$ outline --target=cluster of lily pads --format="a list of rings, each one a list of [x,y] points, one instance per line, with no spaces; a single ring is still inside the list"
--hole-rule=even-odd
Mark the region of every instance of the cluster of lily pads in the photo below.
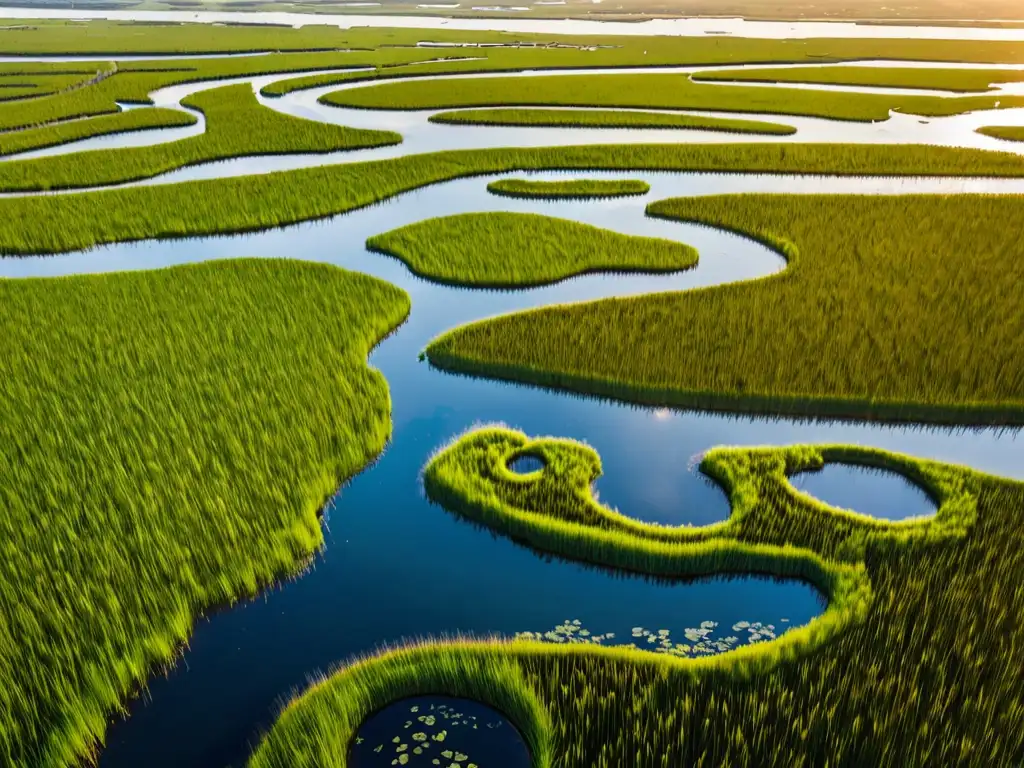
[[[403,724],[403,731],[412,732],[394,737],[390,744],[382,743],[373,748],[373,752],[378,754],[393,749],[393,757],[389,763],[393,766],[431,765],[446,768],[480,768],[477,764],[469,761],[469,756],[461,751],[449,748],[445,743],[449,736],[449,730],[458,727],[469,727],[477,731],[481,724],[476,716],[465,714],[447,705],[442,704],[436,705],[432,704],[427,707],[414,705],[409,708],[410,718]],[[502,721],[486,722],[482,726],[490,729],[501,727]],[[366,740],[357,736],[354,743],[358,746]]]
[[[758,622],[739,621],[731,627],[733,634],[717,638],[713,636],[719,624],[713,621],[703,621],[698,627],[686,628],[683,633],[687,643],[675,642],[669,629],[650,630],[641,626],[633,627],[630,634],[634,642],[608,643],[616,645],[678,656],[713,655],[731,650],[739,645],[756,643],[774,639],[782,632],[777,632],[775,625]],[[521,639],[559,643],[601,644],[616,638],[615,633],[595,634],[584,627],[579,619],[569,619],[551,630],[544,632],[520,632],[515,635],[516,639]],[[781,619],[786,624],[789,619]]]

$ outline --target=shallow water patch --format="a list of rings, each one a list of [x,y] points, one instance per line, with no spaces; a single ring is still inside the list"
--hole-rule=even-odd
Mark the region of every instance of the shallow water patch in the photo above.
[[[506,466],[512,472],[516,474],[524,475],[544,470],[546,465],[542,458],[534,454],[522,454],[516,455],[509,459]]]
[[[834,507],[850,510],[885,520],[896,521],[935,514],[937,507],[933,499],[918,485],[898,472],[860,465],[837,463],[826,463],[822,469],[797,473],[790,477],[790,483],[798,490]]]
[[[354,768],[389,768],[393,766],[433,766],[469,768],[484,766],[488,768],[529,768],[531,764],[529,751],[519,732],[506,717],[490,707],[468,699],[443,696],[421,696],[401,700],[370,716],[361,726],[351,747],[349,764]]]

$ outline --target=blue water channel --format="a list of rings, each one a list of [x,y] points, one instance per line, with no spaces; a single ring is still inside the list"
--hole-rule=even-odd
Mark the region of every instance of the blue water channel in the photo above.
[[[596,484],[602,501],[640,519],[665,524],[705,524],[726,518],[729,510],[724,494],[694,469],[699,453],[721,444],[861,443],[970,465],[1000,474],[1022,474],[1024,445],[1015,432],[970,431],[854,423],[805,422],[646,408],[442,373],[417,359],[426,342],[446,329],[471,320],[528,307],[607,296],[684,289],[769,276],[785,266],[776,254],[743,237],[702,227],[645,218],[643,208],[652,198],[777,186],[778,191],[888,185],[899,191],[901,182],[637,173],[653,186],[647,197],[600,201],[532,202],[489,196],[484,187],[494,176],[458,180],[399,196],[387,203],[318,222],[241,236],[122,244],[64,256],[0,260],[0,274],[13,277],[145,268],[239,256],[276,256],[328,262],[381,277],[411,293],[412,313],[405,325],[375,350],[369,361],[387,376],[393,401],[393,439],[380,460],[353,479],[331,502],[324,515],[326,545],[309,572],[251,601],[200,620],[184,657],[164,676],[157,676],[123,722],[113,724],[99,762],[103,768],[222,768],[244,764],[254,742],[272,723],[282,701],[345,658],[406,639],[456,633],[480,635],[543,632],[570,620],[630,643],[631,628],[668,629],[675,638],[709,620],[725,629],[742,621],[784,628],[804,624],[825,609],[819,594],[807,584],[752,577],[716,578],[687,583],[668,583],[614,573],[546,556],[458,520],[425,499],[418,472],[435,449],[476,424],[501,421],[535,435],[555,435],[585,440],[601,453],[605,473]],[[432,216],[484,210],[537,211],[636,234],[670,237],[697,246],[702,263],[694,270],[670,276],[589,276],[534,290],[507,292],[441,287],[412,276],[398,260],[364,251],[365,237]]]

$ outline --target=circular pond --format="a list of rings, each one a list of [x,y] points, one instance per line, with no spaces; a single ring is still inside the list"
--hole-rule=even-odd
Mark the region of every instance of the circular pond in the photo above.
[[[508,469],[514,473],[519,474],[528,474],[545,469],[545,463],[540,457],[528,454],[524,454],[513,457],[507,464]]]
[[[851,510],[878,518],[893,521],[935,514],[936,504],[921,487],[899,473],[865,466],[837,463],[827,463],[822,469],[798,473],[790,477],[791,484],[797,489],[834,507]]]
[[[434,766],[468,768],[472,766],[486,766],[490,768],[531,768],[530,754],[519,732],[506,717],[486,705],[467,699],[433,695],[405,699],[394,703],[374,714],[362,724],[350,749],[349,764],[353,768],[389,768],[393,766]]]

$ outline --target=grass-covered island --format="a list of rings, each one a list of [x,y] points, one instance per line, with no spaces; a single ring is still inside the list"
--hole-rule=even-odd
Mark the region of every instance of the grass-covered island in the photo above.
[[[1024,126],[993,126],[989,127],[983,127],[978,129],[978,133],[1002,140],[1011,141],[1024,141]]]
[[[546,199],[584,199],[602,197],[614,197],[643,195],[650,191],[650,184],[641,180],[624,179],[620,180],[575,179],[547,181],[519,178],[504,178],[488,183],[487,188],[490,193],[511,197]]]
[[[278,577],[297,573],[323,541],[317,512],[340,484],[378,455],[391,431],[387,382],[365,363],[371,347],[405,318],[410,302],[403,292],[381,281],[328,266],[281,260],[234,260],[158,270],[90,276],[0,281],[0,432],[3,509],[0,528],[5,549],[0,572],[0,760],[4,765],[62,768],[94,754],[112,715],[157,666],[170,661],[201,612],[252,594]]]
[[[1024,734],[1011,724],[1019,720],[1023,702],[1013,654],[1024,633],[1018,584],[1024,573],[1024,557],[1014,541],[1024,498],[1024,486],[957,467],[860,447],[719,448],[705,455],[700,468],[725,488],[733,506],[727,522],[705,528],[667,528],[641,523],[595,502],[589,486],[601,470],[598,455],[585,445],[493,427],[471,431],[432,457],[423,475],[427,493],[454,513],[557,555],[639,571],[678,576],[752,571],[810,579],[830,598],[823,616],[771,643],[748,646],[722,656],[692,659],[629,649],[528,640],[482,642],[446,641],[390,651],[343,668],[293,701],[253,755],[249,768],[306,768],[347,765],[347,750],[363,717],[392,700],[424,692],[469,696],[499,708],[521,728],[538,766],[617,768],[624,765],[792,766],[818,764],[900,766],[1012,764],[1024,751]],[[926,488],[940,506],[932,519],[891,523],[829,507],[792,489],[787,476],[825,462],[861,463],[900,472]],[[508,462],[525,453],[544,459],[543,471],[522,475],[509,471]]]
[[[1017,297],[1024,275],[1024,248],[1015,228],[993,225],[1018,218],[1020,201],[1012,196],[915,196],[771,195],[753,194],[670,199],[649,205],[649,214],[733,230],[767,243],[788,258],[788,268],[779,275],[762,280],[681,293],[667,293],[552,307],[482,321],[452,330],[430,343],[425,351],[432,363],[443,368],[655,404],[732,410],[961,423],[1024,423],[1024,368],[1020,364],[1020,339],[1024,337],[1024,307]]]
[[[535,214],[492,212],[464,214],[425,220],[368,239],[367,248],[400,258],[416,274],[438,282],[481,287],[522,287],[550,283],[589,272],[665,272],[685,269],[697,264],[697,251],[684,244],[656,238],[632,236],[567,220]]]
[[[723,118],[665,112],[585,109],[470,109],[438,113],[430,117],[430,122],[469,125],[493,125],[550,127],[664,129],[702,130],[706,131],[779,135],[793,135],[797,130],[790,126],[762,121]]]

